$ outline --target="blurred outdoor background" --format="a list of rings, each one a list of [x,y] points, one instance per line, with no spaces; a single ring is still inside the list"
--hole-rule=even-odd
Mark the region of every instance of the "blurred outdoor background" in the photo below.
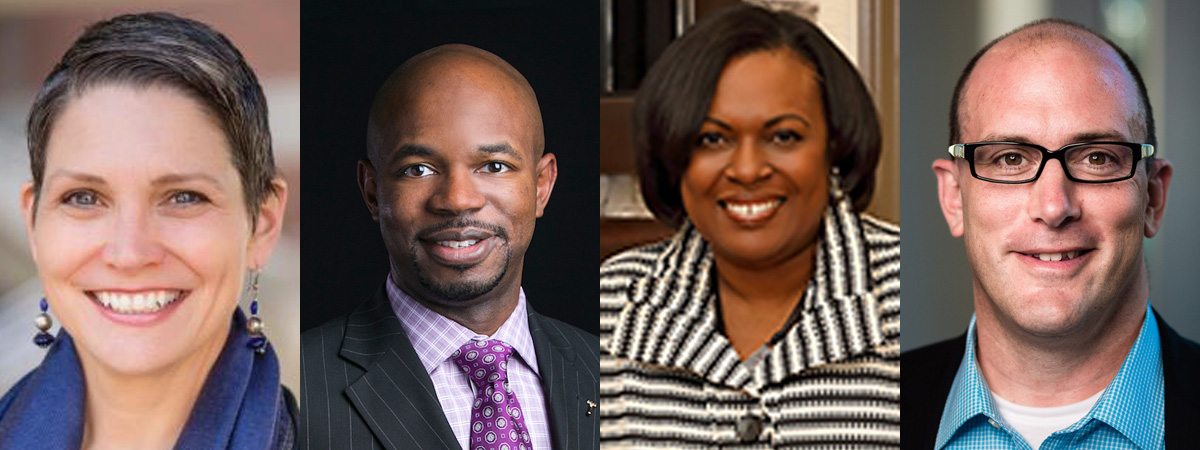
[[[267,333],[281,360],[284,384],[299,393],[300,231],[300,4],[291,0],[176,0],[168,2],[113,0],[70,1],[66,0],[0,0],[0,393],[38,364],[45,352],[32,343],[37,305],[42,293],[30,254],[19,206],[19,185],[31,179],[24,126],[31,103],[45,76],[87,25],[120,14],[162,10],[207,23],[228,37],[241,52],[260,80],[268,101],[276,162],[289,185],[289,199],[283,235],[260,280],[260,315],[267,325]]]
[[[1200,133],[1200,28],[1200,2],[1177,0],[968,0],[950,2],[937,0],[905,0],[900,9],[900,126],[901,220],[903,224],[902,301],[903,326],[902,349],[907,350],[960,335],[966,330],[973,308],[971,275],[962,240],[951,237],[936,198],[936,180],[930,167],[934,159],[946,157],[950,100],[955,82],[972,55],[987,42],[1027,22],[1044,17],[1059,17],[1079,22],[1109,37],[1133,57],[1146,82],[1157,125],[1157,156],[1173,162],[1174,170],[1164,221],[1156,238],[1144,240],[1151,284],[1150,302],[1173,329],[1193,340],[1200,339],[1200,306],[1193,281],[1199,274],[1200,240],[1195,234],[1200,225]]]

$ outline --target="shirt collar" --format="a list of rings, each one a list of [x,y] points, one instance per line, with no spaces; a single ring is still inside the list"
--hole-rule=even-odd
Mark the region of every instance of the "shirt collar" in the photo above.
[[[713,257],[707,242],[689,222],[685,222],[673,238],[664,244],[650,274],[632,285],[614,331],[602,344],[616,357],[689,371],[713,383],[752,390],[771,382],[779,382],[812,367],[841,361],[873,350],[884,342],[880,317],[880,306],[873,292],[866,240],[858,216],[844,198],[825,209],[815,260],[815,269],[797,322],[754,369],[744,365],[726,337],[720,333],[714,305],[716,285]]]
[[[1163,446],[1164,383],[1162,367],[1161,346],[1157,323],[1153,310],[1147,307],[1143,326],[1135,343],[1118,373],[1089,415],[1107,424],[1122,433],[1142,449],[1157,449]],[[1160,419],[1147,420],[1156,417]]]
[[[389,276],[386,284],[389,300],[393,309],[424,367],[430,375],[459,348],[471,340],[497,339],[511,345],[516,353],[534,373],[540,376],[527,316],[526,299],[523,289],[519,290],[518,303],[511,314],[493,335],[489,336],[480,335],[460,324],[427,308],[400,289],[393,280],[393,276]]]
[[[967,333],[966,348],[950,390],[939,426],[934,449],[942,449],[954,435],[966,422],[979,416],[995,421],[999,417],[994,408],[986,382],[979,369],[975,354],[975,315],[972,316]]]
[[[1162,420],[1146,420],[1147,417],[1163,417],[1163,385],[1161,351],[1157,326],[1152,309],[1148,305],[1139,335],[1117,374],[1089,413],[1082,419],[1064,431],[1073,432],[1082,429],[1092,418],[1105,423],[1123,434],[1142,449],[1160,449],[1163,435]],[[977,418],[1003,423],[992,402],[989,388],[979,369],[975,352],[975,318],[973,314],[968,331],[965,352],[951,387],[939,426],[935,449],[942,449],[967,422]]]

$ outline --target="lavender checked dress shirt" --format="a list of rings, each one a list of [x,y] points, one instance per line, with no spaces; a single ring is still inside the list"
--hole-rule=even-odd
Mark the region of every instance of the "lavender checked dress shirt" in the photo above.
[[[480,335],[422,305],[402,291],[389,276],[386,286],[391,306],[433,383],[443,412],[462,448],[469,449],[470,425],[476,386],[453,359],[452,354],[469,341],[495,339],[509,344],[514,350],[508,360],[508,376],[511,387],[521,406],[525,424],[529,431],[533,449],[551,449],[545,397],[540,384],[540,376],[527,316],[525,292],[521,289],[517,306],[508,318],[492,336]]]

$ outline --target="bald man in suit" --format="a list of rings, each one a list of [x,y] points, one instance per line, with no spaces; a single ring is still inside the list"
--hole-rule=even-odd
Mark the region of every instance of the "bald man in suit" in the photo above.
[[[368,157],[359,162],[358,179],[363,199],[380,228],[390,256],[391,272],[377,293],[352,312],[303,334],[300,443],[306,448],[488,448],[577,449],[598,448],[598,339],[593,335],[532,311],[520,286],[523,261],[537,219],[547,204],[557,176],[556,156],[545,152],[541,116],[532,87],[511,65],[489,52],[464,45],[445,45],[424,52],[403,63],[381,87],[372,107],[368,129]]]

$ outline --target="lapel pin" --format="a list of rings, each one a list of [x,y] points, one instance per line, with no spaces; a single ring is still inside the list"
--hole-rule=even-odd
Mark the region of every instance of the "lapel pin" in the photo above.
[[[594,402],[591,400],[586,400],[587,405],[588,403],[587,415],[592,415],[593,413],[594,408],[598,407],[598,404]]]

